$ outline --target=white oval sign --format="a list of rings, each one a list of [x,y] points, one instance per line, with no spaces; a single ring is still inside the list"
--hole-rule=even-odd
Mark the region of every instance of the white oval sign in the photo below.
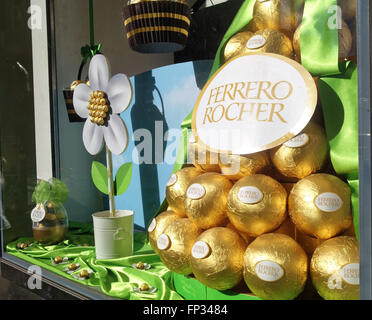
[[[173,185],[177,182],[177,178],[178,179],[176,174],[172,174],[168,181],[166,185],[169,187]]]
[[[343,280],[347,283],[351,285],[358,285],[360,284],[359,271],[359,263],[351,263],[346,265],[341,269],[340,273]]]
[[[161,234],[158,238],[157,243],[158,249],[161,250],[165,250],[169,248],[171,243],[169,236],[165,234]]]
[[[258,262],[255,267],[255,271],[257,275],[261,280],[269,282],[274,282],[280,280],[284,275],[284,269],[278,264],[272,261],[266,260],[264,261]]]
[[[46,213],[43,205],[41,204],[37,204],[35,208],[32,210],[31,215],[31,220],[34,222],[41,222],[45,217]]]
[[[310,140],[308,135],[305,133],[303,133],[291,139],[283,144],[284,146],[292,148],[299,148],[305,146],[309,141]]]
[[[148,232],[150,232],[154,231],[154,230],[156,227],[157,223],[155,217],[150,224],[148,228]]]
[[[317,208],[323,211],[328,212],[335,212],[339,210],[342,206],[343,202],[341,198],[336,194],[331,192],[325,192],[327,193],[322,193],[317,196],[314,201]]]
[[[263,47],[266,43],[266,39],[261,35],[257,35],[253,36],[248,40],[247,45],[246,43],[247,48],[252,50],[257,49]]]
[[[233,58],[220,68],[206,84],[198,97],[193,113],[192,128],[197,142],[213,152],[235,154],[249,154],[258,152],[278,146],[299,134],[306,126],[314,113],[317,101],[317,91],[315,83],[309,72],[301,65],[293,60],[279,55],[267,53],[252,53]]]
[[[253,186],[244,186],[246,187],[241,187],[238,192],[238,197],[241,202],[247,204],[254,204],[258,203],[263,199],[263,195],[261,191],[257,188]]]
[[[206,191],[204,187],[200,184],[195,183],[190,186],[189,187],[187,190],[187,197],[194,200],[197,200],[201,198],[205,195]]]
[[[192,250],[192,255],[193,257],[199,259],[203,259],[210,255],[211,250],[208,244],[203,241],[198,241],[193,245]]]

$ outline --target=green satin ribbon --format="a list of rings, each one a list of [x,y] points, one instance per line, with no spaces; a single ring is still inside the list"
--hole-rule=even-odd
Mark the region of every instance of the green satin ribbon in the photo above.
[[[102,44],[97,44],[99,45],[86,45],[81,48],[81,55],[83,59],[83,63],[85,63],[91,58],[98,53],[100,53],[101,47],[102,49]]]
[[[322,104],[325,123],[326,132],[330,147],[330,159],[337,174],[347,177],[352,193],[352,205],[355,230],[358,240],[359,238],[359,208],[358,199],[359,191],[358,170],[359,166],[358,155],[358,85],[357,68],[354,62],[348,62],[346,71],[342,74],[320,78],[319,83],[319,93]]]
[[[92,228],[91,224],[87,224],[71,223],[69,232],[66,240],[58,244],[49,246],[43,246],[37,243],[31,238],[21,238],[14,242],[8,244],[6,249],[8,253],[31,263],[42,267],[70,280],[86,285],[101,288],[102,292],[112,297],[130,300],[182,300],[182,297],[174,290],[172,274],[162,263],[158,255],[156,255],[146,240],[146,234],[142,233],[138,233],[134,235],[134,256],[117,259],[96,260],[95,255],[94,238],[92,234]],[[159,289],[154,293],[139,293],[132,290],[145,282],[152,287]],[[74,279],[74,274],[78,274],[83,268],[90,269],[94,272],[89,279],[85,280]],[[66,264],[54,265],[51,260],[57,256],[68,257],[70,261]],[[72,275],[67,274],[65,270],[70,263],[76,263],[80,264],[80,268]],[[151,268],[145,271],[133,268],[132,265],[140,262],[151,264]],[[17,248],[17,243],[21,242],[32,243],[31,246],[23,250]]]

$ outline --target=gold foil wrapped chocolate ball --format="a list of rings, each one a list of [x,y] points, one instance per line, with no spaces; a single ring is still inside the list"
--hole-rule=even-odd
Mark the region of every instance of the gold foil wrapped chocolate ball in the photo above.
[[[232,37],[230,39],[225,46],[223,53],[224,61],[226,62],[232,58],[244,52],[245,48],[246,45],[250,37],[253,36],[253,32],[249,31],[244,31],[238,33]]]
[[[352,218],[350,202],[350,187],[344,182],[335,176],[327,174],[313,174],[299,181],[293,188],[288,199],[288,208],[290,217],[298,229],[306,234],[316,238],[326,240],[339,234],[349,228],[352,222]]]
[[[159,254],[159,250],[157,247],[157,240],[159,236],[163,233],[165,229],[168,225],[169,224],[175,220],[180,218],[182,217],[173,211],[166,211],[162,213],[161,213],[154,218],[150,224],[148,228],[148,235],[150,244],[154,251]]]
[[[227,222],[226,207],[227,198],[232,185],[229,179],[218,173],[205,173],[193,179],[190,184],[187,193],[185,204],[186,215],[196,224],[202,229],[208,229],[212,227],[222,226]]]
[[[269,53],[273,53],[285,56],[292,59],[293,53],[293,48],[291,40],[284,34],[279,31],[275,30],[268,29],[264,29],[257,32],[249,39],[246,45],[245,49],[243,53],[259,53],[264,52]]]
[[[259,29],[267,29],[280,30],[289,34],[293,33],[301,19],[301,12],[304,4],[304,0],[257,0],[254,6],[253,13],[255,23]]]
[[[321,297],[327,300],[359,300],[359,282],[359,244],[356,238],[352,237],[343,236],[330,239],[321,244],[315,251],[311,260],[310,270],[312,282],[317,291]]]
[[[226,226],[226,228],[228,228],[236,232],[243,238],[246,243],[246,245],[250,244],[255,238],[250,236],[247,234],[243,232],[238,231],[233,225],[230,221]]]
[[[244,232],[251,236],[258,236],[264,233],[270,232],[276,229],[283,223],[287,216],[286,208],[287,200],[287,193],[283,186],[278,182],[270,177],[262,174],[258,174],[245,177],[239,180],[233,187],[228,195],[227,206],[227,215],[230,221],[238,231]]]
[[[187,275],[192,272],[190,264],[191,249],[197,238],[201,232],[197,225],[193,223],[190,219],[182,218],[173,221],[166,227],[163,233],[158,237],[157,244],[161,260],[168,269],[177,273]]]
[[[255,174],[259,172],[270,164],[269,156],[267,152],[261,152],[248,155],[236,155],[220,154],[219,161],[219,165],[221,169],[221,173],[226,177],[231,180],[235,181],[249,175]]]
[[[174,211],[178,214],[185,217],[186,216],[185,212],[184,203],[186,196],[186,191],[188,187],[191,180],[196,177],[203,173],[195,167],[186,167],[171,175],[170,179],[168,180],[166,188],[166,198],[169,205],[172,209]]]
[[[351,50],[352,46],[352,40],[353,42],[352,35],[350,29],[347,24],[343,21],[340,29],[338,29],[339,51],[339,59],[343,59],[347,58]],[[301,50],[300,35],[301,25],[300,25],[295,32],[293,38],[293,46],[295,53],[296,57],[300,62],[301,60]]]
[[[338,0],[338,4],[340,7],[342,12],[342,16],[344,20],[350,20],[356,17],[356,14],[357,0]]]
[[[203,232],[197,239],[192,249],[191,262],[191,267],[195,278],[208,287],[218,290],[226,290],[235,287],[242,279],[243,256],[247,245],[244,240],[240,237],[238,233],[228,228],[216,227]]]
[[[295,239],[300,245],[302,247],[310,258],[318,246],[322,244],[325,240],[323,240],[312,237],[309,236],[297,229],[296,230],[296,234]]]
[[[199,143],[195,141],[195,139],[192,134],[189,139],[188,146],[188,157],[195,167],[205,172],[220,172],[220,168],[218,164],[218,154],[208,151],[205,147],[200,145]]]
[[[314,123],[309,123],[307,127],[298,135],[294,138],[279,146],[270,150],[271,161],[279,172],[285,176],[301,179],[320,170],[323,166],[327,158],[328,152],[328,143],[323,129],[318,125]]]
[[[287,217],[284,221],[280,226],[279,228],[272,232],[275,233],[284,234],[296,240],[296,230],[295,226],[289,217],[288,215]]]
[[[297,297],[303,290],[307,279],[308,271],[308,259],[306,254],[299,244],[290,237],[282,234],[269,233],[259,237],[249,245],[245,252],[243,260],[243,273],[246,284],[253,293],[262,299],[267,300],[291,300]]]

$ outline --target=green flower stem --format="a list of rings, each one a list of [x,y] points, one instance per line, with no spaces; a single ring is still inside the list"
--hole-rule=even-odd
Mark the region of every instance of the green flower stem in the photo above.
[[[112,164],[112,154],[108,147],[106,145],[106,152],[107,166],[108,186],[109,204],[110,212],[110,216],[113,217],[115,216],[115,212],[116,212],[115,208],[114,187]]]

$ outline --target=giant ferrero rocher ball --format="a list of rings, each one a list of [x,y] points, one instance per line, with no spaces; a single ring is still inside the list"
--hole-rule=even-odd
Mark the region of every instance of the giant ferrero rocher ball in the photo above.
[[[235,287],[243,278],[242,270],[244,253],[247,246],[244,240],[240,237],[238,233],[231,229],[222,227],[216,227],[203,232],[197,239],[192,249],[191,260],[191,267],[195,278],[208,287],[218,290],[226,290]]]
[[[297,297],[303,290],[307,279],[308,271],[308,259],[306,254],[299,244],[289,236],[281,234],[268,233],[260,236],[249,245],[245,252],[243,260],[243,271],[244,279],[247,285],[252,292],[259,297],[266,300],[291,300]]]
[[[278,171],[283,175],[289,177],[301,179],[320,170],[323,166],[327,158],[328,152],[328,143],[323,129],[318,125],[314,123],[309,123],[305,129],[299,135],[279,146],[270,150],[271,161]]]
[[[293,52],[293,48],[291,40],[284,34],[279,31],[270,29],[265,29],[256,32],[247,42],[244,51],[241,53],[260,53],[262,52],[279,54],[292,59]]]
[[[205,173],[193,179],[190,184],[186,194],[185,204],[186,216],[190,219],[202,229],[208,229],[212,227],[222,226],[227,223],[226,208],[227,197],[232,186],[232,184],[229,179],[218,173]]]
[[[218,154],[210,151],[206,149],[206,147],[200,144],[196,140],[192,133],[188,140],[188,157],[195,167],[205,172],[220,172],[220,168],[218,164]]]
[[[240,155],[220,154],[219,160],[219,164],[222,174],[229,179],[235,181],[241,179],[242,177],[258,173],[270,164],[269,156],[267,152],[260,152],[256,153],[247,155]]]
[[[243,232],[237,230],[231,222],[228,222],[227,226],[226,224],[226,228],[228,228],[236,232],[243,238],[247,245],[251,243],[255,238],[250,236],[247,234]]]
[[[170,208],[175,211],[180,215],[186,217],[184,206],[184,202],[186,195],[186,191],[191,180],[204,172],[194,167],[186,167],[171,175],[167,183],[166,188],[166,198]]]
[[[339,234],[349,228],[352,222],[352,218],[350,202],[350,187],[344,182],[335,176],[327,174],[313,174],[303,179],[296,183],[291,192],[288,199],[288,209],[290,217],[298,229],[306,234],[319,239],[326,240]]]
[[[352,36],[350,29],[347,24],[343,20],[341,26],[341,27],[342,28],[338,29],[339,51],[339,59],[343,59],[347,58],[351,50],[353,41]],[[297,61],[301,62],[301,44],[300,40],[301,24],[296,30],[293,36],[293,46],[297,60]]]
[[[192,272],[190,264],[191,249],[197,238],[200,234],[202,232],[197,225],[193,223],[190,219],[184,218],[180,218],[169,223],[161,235],[157,238],[157,246],[161,260],[168,269],[177,273],[187,275]]]
[[[168,224],[172,222],[177,219],[181,218],[183,217],[179,215],[175,212],[170,210],[163,212],[158,215],[153,219],[148,228],[148,235],[150,244],[153,249],[156,253],[159,253],[159,250],[157,246],[157,240],[159,236],[163,233]]]
[[[259,29],[267,29],[280,30],[289,34],[293,33],[301,19],[301,14],[304,2],[304,0],[257,0],[254,6],[253,13],[255,24]]]
[[[359,300],[359,243],[355,237],[341,236],[324,241],[321,245],[317,247],[312,257],[310,267],[310,272],[313,285],[321,297],[327,300]]]
[[[243,31],[238,33],[231,37],[229,41],[226,44],[223,51],[223,57],[225,62],[240,54],[244,51],[246,44],[251,36],[253,36],[253,32],[249,31]]]
[[[227,201],[227,215],[230,221],[235,227],[239,231],[247,233],[248,235],[256,237],[264,233],[270,232],[278,228],[284,221],[287,215],[286,209],[287,199],[287,193],[283,186],[278,182],[270,177],[262,174],[258,174],[245,177],[236,182],[229,193]]]
[[[311,257],[317,247],[321,244],[327,240],[316,239],[318,238],[311,237],[297,229],[296,230],[296,235],[295,239],[300,245],[308,255],[310,257]]]

